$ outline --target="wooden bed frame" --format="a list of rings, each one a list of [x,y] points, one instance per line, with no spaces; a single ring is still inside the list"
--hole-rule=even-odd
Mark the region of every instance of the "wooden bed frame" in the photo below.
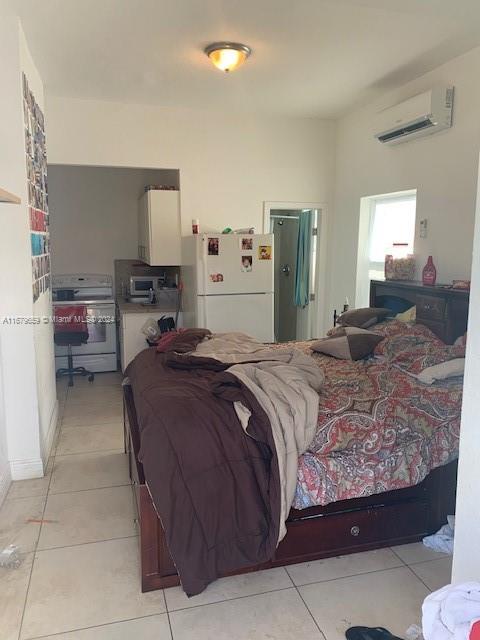
[[[425,536],[438,530],[446,521],[446,516],[455,512],[455,501],[457,465],[456,461],[432,471],[422,483],[404,489],[377,494],[369,497],[335,502],[323,507],[315,507],[299,510],[291,509],[287,523],[287,534],[278,547],[275,556],[270,562],[238,571],[242,573],[268,568],[419,541]],[[133,486],[138,518],[141,561],[141,583],[143,592],[179,585],[179,578],[165,541],[164,532],[147,487],[142,465],[138,459],[140,436],[132,390],[130,386],[124,386],[125,450],[128,455],[130,476]],[[395,296],[424,306],[424,313],[436,312],[435,321],[428,318],[417,320],[429,326],[445,338],[451,329],[448,342],[465,330],[468,310],[468,294],[462,296],[461,304],[455,295],[455,305],[451,304],[447,292],[430,288],[421,290],[411,282],[407,293],[405,285],[373,281],[371,287],[371,306],[378,306],[382,295]],[[440,323],[438,304],[445,315],[445,329]],[[438,296],[440,302],[432,307],[432,299]],[[452,313],[456,320],[452,324]]]
[[[446,521],[446,515],[454,513],[456,482],[456,461],[431,472],[421,484],[404,489],[374,495],[367,498],[353,499],[332,503],[324,507],[312,507],[300,511],[291,509],[287,523],[287,534],[278,547],[275,556],[271,562],[238,571],[243,573],[262,569],[413,542],[439,529]],[[129,458],[129,469],[134,491],[138,519],[141,560],[141,583],[143,592],[179,585],[179,578],[165,542],[165,536],[146,484],[142,465],[138,459],[140,436],[131,386],[124,386],[126,452]]]

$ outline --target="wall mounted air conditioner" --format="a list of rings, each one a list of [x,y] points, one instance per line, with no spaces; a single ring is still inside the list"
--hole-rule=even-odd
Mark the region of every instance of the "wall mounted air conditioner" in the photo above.
[[[446,129],[452,126],[452,118],[453,98],[454,90],[452,86],[433,89],[415,96],[396,105],[378,112],[375,127],[375,138],[383,143],[398,143]]]

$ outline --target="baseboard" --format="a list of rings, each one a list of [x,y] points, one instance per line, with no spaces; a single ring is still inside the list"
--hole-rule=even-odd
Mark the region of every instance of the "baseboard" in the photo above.
[[[9,467],[7,462],[4,467],[1,471],[0,480],[0,505],[2,504],[8,492],[11,482],[11,476]]]
[[[34,458],[32,459],[28,459],[10,460],[10,467],[11,479],[15,481],[28,479],[39,478],[43,477],[44,473],[44,466],[42,458]]]
[[[58,398],[55,402],[50,420],[47,434],[42,444],[42,457],[45,467],[47,466],[56,432],[58,424],[59,412],[59,405]]]

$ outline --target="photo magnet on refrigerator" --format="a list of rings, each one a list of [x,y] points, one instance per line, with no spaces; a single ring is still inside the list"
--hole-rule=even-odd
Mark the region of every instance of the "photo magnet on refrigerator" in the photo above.
[[[241,271],[246,273],[247,272],[251,272],[252,270],[253,257],[250,255],[243,255],[241,258]]]
[[[258,249],[258,259],[261,260],[271,260],[272,258],[272,246],[270,245],[260,245]]]
[[[208,255],[213,256],[218,256],[219,254],[219,238],[217,237],[208,237]]]

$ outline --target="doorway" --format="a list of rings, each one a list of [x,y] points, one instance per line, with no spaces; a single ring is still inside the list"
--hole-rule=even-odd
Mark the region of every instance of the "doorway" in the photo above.
[[[319,248],[321,243],[320,225],[323,211],[319,205],[307,205],[288,203],[265,203],[264,222],[264,231],[274,235],[274,329],[276,342],[285,342],[293,340],[304,340],[321,335],[318,292],[324,288],[319,286],[318,269],[321,261]]]

